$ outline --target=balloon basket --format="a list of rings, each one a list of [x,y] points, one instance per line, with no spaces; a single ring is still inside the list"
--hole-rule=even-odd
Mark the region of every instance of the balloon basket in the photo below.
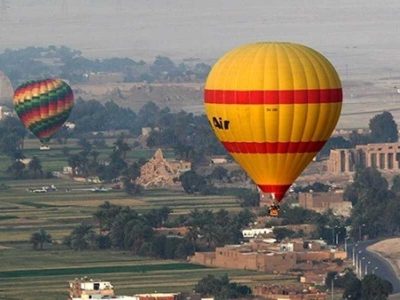
[[[49,151],[50,149],[50,147],[48,145],[42,144],[39,149],[41,151]]]
[[[269,217],[279,217],[280,211],[280,206],[277,204],[275,203],[271,205],[268,209],[268,213]]]

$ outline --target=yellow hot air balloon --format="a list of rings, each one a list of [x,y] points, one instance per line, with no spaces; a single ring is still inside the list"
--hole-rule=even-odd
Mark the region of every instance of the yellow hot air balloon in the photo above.
[[[204,98],[206,111],[210,123],[217,137],[227,150],[264,193],[271,193],[278,203],[290,186],[301,173],[329,138],[337,123],[342,105],[342,91],[340,79],[332,64],[322,55],[313,49],[299,44],[279,42],[262,42],[242,46],[228,52],[214,65],[206,81]]]

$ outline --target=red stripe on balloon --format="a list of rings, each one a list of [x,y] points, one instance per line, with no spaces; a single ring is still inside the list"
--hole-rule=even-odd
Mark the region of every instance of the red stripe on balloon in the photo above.
[[[318,152],[324,145],[327,141],[310,141],[308,142],[222,142],[227,151],[231,153],[269,153],[273,154],[278,153],[309,153]]]
[[[204,95],[205,99],[205,103],[216,104],[297,104],[320,103],[338,103],[342,102],[342,90],[340,87],[335,89],[326,89],[304,90],[276,90],[254,91],[244,91],[222,90],[205,90]]]
[[[269,193],[274,194],[276,202],[277,201],[281,201],[285,195],[286,191],[288,190],[291,185],[267,185],[269,184],[263,185],[261,184],[257,186],[265,193]]]

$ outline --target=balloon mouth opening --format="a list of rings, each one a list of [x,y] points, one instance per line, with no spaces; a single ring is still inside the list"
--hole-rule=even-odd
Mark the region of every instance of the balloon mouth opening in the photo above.
[[[45,139],[40,139],[40,141],[41,145],[46,146],[49,144],[49,140],[51,139],[47,138],[43,138]]]
[[[272,197],[274,201],[279,202],[283,199],[287,190],[289,189],[290,185],[258,185],[262,192],[265,193],[271,194]]]

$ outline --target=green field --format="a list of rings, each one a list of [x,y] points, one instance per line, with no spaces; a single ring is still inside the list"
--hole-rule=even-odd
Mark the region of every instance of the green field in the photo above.
[[[85,276],[111,281],[116,288],[117,294],[129,295],[142,292],[164,292],[191,291],[198,280],[207,274],[221,275],[227,273],[235,280],[252,285],[260,280],[293,280],[293,278],[283,278],[249,271],[212,269],[190,264],[184,261],[171,261],[137,257],[122,251],[86,251],[78,252],[67,249],[60,244],[62,240],[75,226],[83,221],[94,222],[92,216],[98,206],[107,201],[117,205],[128,206],[139,211],[168,206],[173,209],[173,214],[186,214],[195,208],[216,210],[223,208],[232,211],[238,211],[240,206],[235,196],[197,196],[189,195],[180,190],[146,190],[141,196],[129,196],[119,189],[101,193],[93,192],[89,189],[100,185],[86,183],[82,183],[66,179],[12,180],[6,170],[12,161],[6,157],[0,157],[0,184],[8,189],[0,190],[0,299],[39,299],[43,300],[66,299],[67,295],[68,281],[78,277]],[[38,150],[38,141],[26,140],[24,154],[28,157],[35,155],[41,160],[44,171],[59,171],[68,163],[62,152],[63,145],[52,145],[52,151],[44,152]],[[43,227],[52,235],[54,243],[51,248],[41,251],[33,251],[28,241],[32,233]],[[154,153],[155,149],[134,150],[129,153],[129,159],[148,158]],[[57,187],[57,191],[45,193],[33,193],[28,190],[52,184]],[[105,148],[98,150],[105,159],[110,152],[113,140],[109,140]],[[71,154],[80,151],[75,141],[69,141],[67,146]],[[174,154],[167,150],[164,155],[170,157]]]
[[[111,281],[114,285],[118,294],[123,295],[131,295],[136,293],[153,292],[164,292],[191,291],[195,283],[207,274],[212,274],[218,276],[227,273],[233,280],[247,284],[251,286],[260,281],[280,282],[285,281],[294,281],[294,277],[270,275],[252,271],[211,268],[189,264],[183,261],[159,260],[133,256],[126,252],[118,251],[91,251],[77,252],[65,249],[59,246],[54,246],[51,250],[39,251],[33,251],[26,245],[19,244],[0,250],[1,267],[0,276],[0,299],[22,299],[26,300],[35,299],[45,300],[66,299],[68,281],[78,277],[87,276],[91,278]]]

